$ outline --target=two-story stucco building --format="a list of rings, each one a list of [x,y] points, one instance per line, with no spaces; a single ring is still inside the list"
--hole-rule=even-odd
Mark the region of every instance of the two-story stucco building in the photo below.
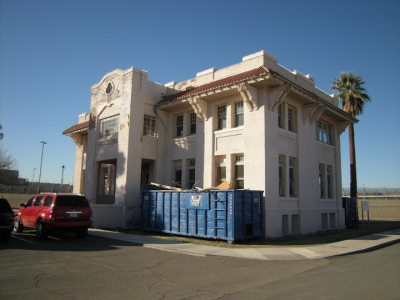
[[[179,83],[173,82],[163,85],[148,80],[146,71],[141,71],[132,67],[126,70],[116,70],[105,75],[99,83],[92,86],[90,113],[80,115],[78,124],[66,130],[63,134],[71,137],[76,144],[76,154],[74,192],[83,193],[91,200],[94,216],[94,225],[105,227],[125,227],[137,224],[140,219],[140,190],[142,184],[153,182],[190,188],[196,186],[206,188],[218,185],[222,181],[228,181],[237,189],[263,190],[265,197],[265,236],[278,236],[295,233],[305,233],[344,227],[344,213],[341,203],[341,163],[340,136],[351,122],[358,122],[338,107],[338,98],[327,94],[316,87],[312,76],[290,71],[278,64],[277,58],[262,51],[243,58],[241,63],[218,70],[214,68],[197,73],[196,77]]]

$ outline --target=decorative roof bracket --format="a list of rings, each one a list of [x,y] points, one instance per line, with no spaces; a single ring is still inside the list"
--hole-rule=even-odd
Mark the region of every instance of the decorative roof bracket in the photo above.
[[[258,101],[257,88],[254,87],[246,84],[247,83],[243,83],[239,85],[238,86],[238,90],[240,93],[244,102],[245,102],[247,106],[250,111],[257,110],[258,110]]]
[[[206,121],[208,120],[207,115],[207,102],[197,96],[190,98],[188,100],[194,110],[196,114],[202,121]]]
[[[342,121],[337,124],[337,130],[340,136],[343,133],[352,122],[350,121]]]
[[[71,138],[76,145],[80,147],[82,146],[82,135],[80,134],[75,133],[71,133],[67,135],[70,137],[71,137]]]
[[[303,124],[306,124],[307,119],[310,119],[311,121],[311,118],[317,109],[318,109],[319,105],[318,103],[313,103],[309,104],[303,105]],[[312,124],[310,121],[310,125]]]
[[[290,90],[290,88],[289,84],[283,84],[283,85],[273,89],[269,91],[269,110],[274,111],[277,106],[282,103],[283,99],[286,97]]]
[[[319,118],[326,109],[326,106],[322,105],[321,106],[319,103],[318,108],[316,108],[312,115],[309,116],[310,121],[310,125],[311,127],[313,123],[318,119],[319,119]]]
[[[167,120],[166,113],[163,111],[159,109],[154,108],[154,111],[157,118],[159,119],[163,126],[166,131],[167,129],[167,124],[166,126]]]

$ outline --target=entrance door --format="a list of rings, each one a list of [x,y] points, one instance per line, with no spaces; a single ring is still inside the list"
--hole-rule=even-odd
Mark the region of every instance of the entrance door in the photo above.
[[[141,175],[141,186],[150,184],[150,162],[142,162]]]
[[[115,200],[115,194],[116,172],[116,160],[111,160],[109,161],[105,161],[99,162],[98,175],[98,182],[97,195],[96,204],[114,204]]]

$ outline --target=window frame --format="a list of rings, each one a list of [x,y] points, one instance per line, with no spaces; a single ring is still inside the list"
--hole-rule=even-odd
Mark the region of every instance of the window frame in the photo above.
[[[294,125],[293,112],[293,108],[289,107],[288,106],[287,112],[288,116],[287,114],[288,124],[288,131],[294,132]]]
[[[235,172],[234,175],[235,189],[244,189],[245,187],[245,173],[244,158],[244,154],[238,154],[234,156],[235,158],[235,169],[234,167]]]
[[[114,116],[107,117],[99,120],[99,140],[103,140],[112,139],[118,138],[119,132],[119,123],[120,115],[112,115]]]
[[[331,165],[327,165],[326,175],[327,185],[327,196],[329,199],[333,199],[333,167]]]
[[[189,115],[189,135],[194,135],[196,134],[197,126],[197,116],[195,112],[190,112]]]
[[[173,175],[174,181],[175,186],[181,188],[183,183],[182,182],[182,177],[183,173],[182,166],[182,160],[175,160],[173,161],[174,167],[173,165],[174,169]]]
[[[282,108],[282,104],[279,104],[278,107],[277,112],[278,110],[278,128],[284,129],[283,123]]]
[[[315,124],[316,128],[316,138],[318,142],[324,143],[328,145],[334,145],[333,140],[334,125],[330,123],[323,120],[317,120]]]
[[[175,129],[176,129],[175,133],[175,137],[183,137],[184,135],[184,115],[182,114],[175,116]]]
[[[234,103],[235,125],[234,127],[237,127],[244,126],[244,103],[243,101],[239,101]],[[240,106],[242,107],[239,107]]]
[[[144,114],[143,125],[143,136],[152,137],[156,137],[156,118],[151,116],[145,115]]]
[[[188,159],[187,162],[187,176],[188,188],[191,189],[192,189],[196,182],[195,167],[195,159]]]
[[[284,155],[279,155],[279,161],[278,159],[279,164],[279,168],[278,179],[279,183],[278,190],[279,197],[284,197],[286,196],[285,185],[285,176],[286,172],[285,168],[286,164],[286,156]]]
[[[319,180],[318,182],[319,188],[318,192],[320,200],[325,198],[325,165],[320,163],[319,166]]]
[[[289,196],[292,197],[296,197],[296,158],[294,157],[289,157]]]
[[[217,130],[222,130],[227,128],[227,105],[225,104],[223,105],[217,106]]]

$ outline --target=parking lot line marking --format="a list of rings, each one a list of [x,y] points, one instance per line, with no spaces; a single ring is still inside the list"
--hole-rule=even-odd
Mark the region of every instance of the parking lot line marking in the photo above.
[[[23,239],[19,237],[13,236],[11,237],[24,241],[29,243],[34,244],[34,242]]]

